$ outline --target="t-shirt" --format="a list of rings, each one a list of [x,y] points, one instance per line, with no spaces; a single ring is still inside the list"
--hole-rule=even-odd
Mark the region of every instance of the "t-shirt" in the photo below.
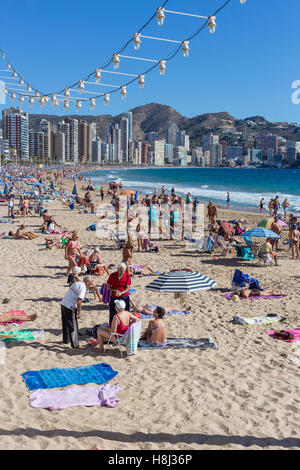
[[[149,220],[154,221],[152,222],[156,222],[157,221],[157,217],[158,213],[156,209],[154,208],[150,208],[149,213]]]
[[[78,281],[71,285],[66,294],[61,302],[61,305],[65,306],[65,307],[70,309],[75,308],[77,308],[77,301],[78,299],[82,299],[82,301],[85,297],[86,291],[86,286],[84,282],[80,281]]]
[[[111,289],[116,289],[122,292],[123,291],[130,285],[131,285],[131,278],[129,274],[125,272],[122,276],[120,280],[118,277],[118,273],[116,272],[110,275],[107,281],[107,285],[108,284],[113,288]],[[116,296],[114,292],[111,292],[111,298],[115,298]],[[126,296],[129,294],[127,293],[125,294],[121,294],[120,298],[121,297]]]
[[[272,251],[272,246],[269,242],[265,242],[262,246],[261,249],[263,253],[271,253]]]

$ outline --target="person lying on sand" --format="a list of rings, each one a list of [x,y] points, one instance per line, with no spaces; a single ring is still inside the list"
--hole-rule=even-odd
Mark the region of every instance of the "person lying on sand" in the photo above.
[[[147,304],[143,306],[142,305],[136,306],[131,302],[131,307],[135,312],[145,314],[143,315],[148,315],[152,316],[154,312],[157,307],[157,305],[153,305]],[[172,306],[165,306],[164,308],[165,312],[167,312],[176,311],[177,309]],[[187,311],[191,310],[191,305],[184,305],[183,308]]]
[[[37,314],[27,315],[17,315],[13,313],[9,312],[0,312],[0,322],[11,322],[20,321],[20,320],[24,322],[29,321],[35,321],[37,318]]]
[[[130,274],[133,275],[135,274],[138,275],[144,276],[150,274],[157,275],[161,275],[165,273],[163,273],[157,274],[157,273],[153,271],[149,264],[145,265],[129,265],[130,269]]]
[[[37,235],[32,232],[25,232],[24,234],[24,230],[26,227],[25,225],[21,225],[14,234],[11,230],[8,234],[8,235],[17,239],[24,239],[28,240],[29,239],[33,239],[37,237]]]
[[[276,291],[272,289],[268,290],[261,291],[258,289],[249,289],[245,288],[240,291],[239,291],[238,295],[242,298],[247,299],[250,297],[259,296],[265,296],[269,297],[270,296],[279,297],[284,296],[284,294],[276,292]]]

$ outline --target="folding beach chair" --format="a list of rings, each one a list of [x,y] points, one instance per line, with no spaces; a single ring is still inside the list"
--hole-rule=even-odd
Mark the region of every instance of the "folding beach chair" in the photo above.
[[[141,321],[138,321],[131,324],[127,330],[124,335],[115,333],[111,334],[105,346],[104,347],[104,351],[106,351],[106,347],[110,344],[114,345],[119,346],[120,355],[123,357],[123,353],[121,348],[122,346],[126,347],[127,355],[134,355],[137,353],[138,343],[140,338],[141,332]]]
[[[116,245],[117,248],[115,249],[121,249],[125,247],[126,241],[127,239],[126,234],[119,234],[113,231],[111,231],[110,235],[110,239],[114,241]]]

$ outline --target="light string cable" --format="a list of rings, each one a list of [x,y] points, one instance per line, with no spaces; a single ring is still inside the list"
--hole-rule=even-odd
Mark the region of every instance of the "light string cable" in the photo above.
[[[187,54],[189,50],[188,43],[203,31],[208,25],[211,32],[214,32],[216,24],[214,20],[217,14],[221,12],[232,0],[228,0],[222,5],[211,15],[207,17],[201,17],[198,15],[194,15],[166,10],[166,13],[173,13],[206,19],[205,23],[194,33],[183,41],[166,40],[161,38],[155,38],[144,36],[140,34],[157,15],[158,10],[164,11],[164,7],[170,0],[166,0],[148,20],[124,45],[120,50],[108,59],[100,68],[95,69],[100,71],[108,67],[115,60],[116,55],[119,59],[120,55],[137,36],[147,38],[180,43],[173,53],[164,59],[157,60],[147,59],[143,59],[136,57],[122,56],[124,57],[139,60],[145,60],[151,62],[155,62],[155,64],[141,74],[136,75],[130,74],[124,74],[119,72],[105,71],[109,73],[115,73],[122,75],[132,76],[135,77],[121,86],[100,84],[103,86],[109,86],[115,88],[104,93],[87,92],[84,88],[85,82],[92,85],[99,84],[96,82],[88,82],[92,75],[96,76],[94,71],[89,74],[84,80],[80,80],[65,88],[59,92],[40,95],[39,91],[33,87],[21,77],[20,82],[21,86],[27,86],[28,93],[33,90],[37,93],[34,95],[26,95],[17,89],[12,95],[13,100],[17,94],[24,98],[24,96],[29,96],[31,99],[30,104],[33,104],[33,100],[41,96],[40,102],[41,106],[47,103],[51,94],[53,104],[57,106],[59,101],[63,101],[61,98],[64,92],[65,101],[77,101],[79,109],[82,101],[90,101],[92,110],[95,106],[95,100],[104,96],[105,104],[108,104],[110,95],[121,90],[122,98],[126,98],[127,90],[127,86],[138,80],[142,89],[144,85],[144,77],[157,67],[162,67],[161,74],[164,76],[165,62],[173,59],[183,48],[183,44],[186,44],[188,49]],[[94,95],[90,98],[74,97],[70,97],[69,89],[70,90],[77,86],[79,87],[74,92],[88,93]],[[2,70],[3,72],[13,70],[13,78],[16,79],[20,76],[8,61],[7,70]],[[0,55],[5,58],[4,52],[0,49]],[[246,0],[240,0],[241,3],[246,3]]]

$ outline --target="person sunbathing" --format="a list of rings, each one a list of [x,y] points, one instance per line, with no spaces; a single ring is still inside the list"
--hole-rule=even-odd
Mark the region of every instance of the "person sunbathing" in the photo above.
[[[257,297],[261,296],[272,297],[270,296],[279,297],[284,296],[284,294],[276,292],[275,290],[271,289],[262,291],[258,289],[251,289],[245,288],[240,290],[238,294],[241,298],[247,299],[250,297]]]
[[[33,239],[37,237],[37,235],[32,232],[25,232],[24,234],[24,230],[26,227],[25,225],[21,225],[17,230],[16,233],[14,233],[10,231],[8,235],[13,237],[17,239],[27,239],[25,240]]]
[[[165,314],[165,309],[159,306],[153,311],[154,320],[150,320],[148,326],[146,330],[140,339],[146,339],[148,344],[154,347],[164,347],[167,343],[167,328],[163,318]]]
[[[37,318],[37,314],[28,315],[26,314],[18,315],[14,313],[10,312],[0,312],[0,322],[15,322],[20,321],[20,320],[24,322],[29,321],[35,321]]]
[[[107,265],[101,260],[99,252],[100,252],[100,250],[97,246],[94,250],[93,254],[88,258],[88,263],[92,271],[93,272],[101,268],[109,275],[110,274],[107,268]]]
[[[143,305],[135,306],[130,300],[131,304],[131,308],[132,308],[134,312],[141,313],[145,315],[147,315],[152,316],[154,312],[157,307],[157,305],[145,304],[147,305],[141,306]],[[172,306],[165,306],[164,308],[165,312],[170,312],[178,310]],[[186,311],[192,310],[191,309],[191,305],[185,305],[183,306],[185,310]]]
[[[130,274],[133,275],[135,274],[143,276],[150,274],[158,275],[157,273],[153,271],[151,267],[150,267],[148,263],[147,265],[129,265],[130,269]],[[159,275],[163,274],[165,273],[161,273]]]
[[[57,240],[49,239],[45,238],[46,245],[46,249],[47,248],[51,250],[59,249],[64,248],[64,245],[61,240]]]

